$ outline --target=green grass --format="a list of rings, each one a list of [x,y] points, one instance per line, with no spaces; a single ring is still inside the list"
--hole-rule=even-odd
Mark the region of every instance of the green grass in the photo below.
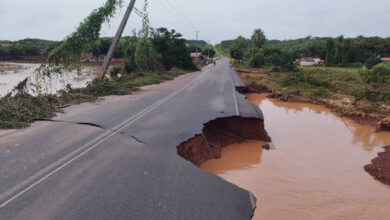
[[[23,128],[27,127],[37,118],[51,118],[59,111],[62,106],[72,104],[95,101],[100,97],[111,95],[125,95],[137,90],[142,86],[160,83],[167,80],[171,80],[180,75],[191,72],[177,69],[173,69],[168,72],[162,73],[158,73],[154,72],[150,73],[141,73],[136,76],[125,76],[118,79],[111,80],[109,79],[95,80],[85,88],[77,89],[68,89],[68,91],[62,91],[60,95],[43,95],[35,97],[25,94],[0,99],[0,129]]]
[[[336,93],[344,94],[352,97],[356,91],[364,87],[364,83],[359,74],[359,68],[331,67],[300,67],[297,72],[273,72],[268,75],[267,79],[267,83],[272,87],[279,90],[286,88],[301,93],[308,97],[332,97]]]

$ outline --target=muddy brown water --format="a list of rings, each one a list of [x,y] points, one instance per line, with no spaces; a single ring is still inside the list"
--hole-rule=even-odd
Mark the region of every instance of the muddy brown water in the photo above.
[[[351,120],[339,117],[326,108],[318,105],[299,103],[286,103],[266,98],[265,94],[251,94],[247,97],[262,109],[266,118],[265,126],[275,145],[276,150],[267,151],[260,148],[264,144],[260,141],[251,141],[241,144],[230,145],[222,150],[222,160],[211,160],[200,166],[203,170],[218,175],[226,180],[254,193],[258,200],[254,219],[351,219],[386,220],[390,219],[390,187],[383,184],[373,179],[363,168],[367,164],[383,150],[382,146],[390,144],[390,132],[376,133],[374,128],[358,124]]]

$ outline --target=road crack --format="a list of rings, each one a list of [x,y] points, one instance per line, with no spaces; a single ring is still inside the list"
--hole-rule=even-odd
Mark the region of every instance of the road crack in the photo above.
[[[139,143],[144,144],[142,145],[147,145],[145,142],[136,137],[137,136],[127,134],[124,132],[117,129],[114,129],[106,128],[98,124],[89,122],[79,122],[71,121],[57,120],[45,118],[35,118],[34,121],[55,122],[53,123],[63,123],[79,125],[84,126],[89,126],[104,130],[119,134],[124,136],[129,137]]]

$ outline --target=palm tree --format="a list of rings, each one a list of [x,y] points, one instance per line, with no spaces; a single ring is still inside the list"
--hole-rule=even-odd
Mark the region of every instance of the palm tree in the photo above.
[[[232,48],[238,51],[239,54],[238,55],[239,59],[242,59],[244,55],[244,51],[248,48],[248,42],[244,37],[240,36],[233,42]]]
[[[256,29],[253,34],[251,40],[252,38],[252,40],[254,47],[258,48],[258,49],[262,48],[265,44],[266,42],[266,38],[263,31],[261,30],[263,29]]]

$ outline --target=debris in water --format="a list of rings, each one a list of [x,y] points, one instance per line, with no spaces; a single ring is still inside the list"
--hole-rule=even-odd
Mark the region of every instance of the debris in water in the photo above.
[[[274,150],[275,149],[275,145],[274,147],[273,143],[269,142],[271,143],[268,143],[264,145],[263,144],[263,149],[268,150]]]

